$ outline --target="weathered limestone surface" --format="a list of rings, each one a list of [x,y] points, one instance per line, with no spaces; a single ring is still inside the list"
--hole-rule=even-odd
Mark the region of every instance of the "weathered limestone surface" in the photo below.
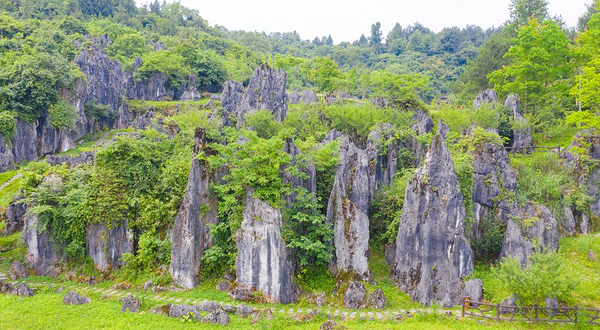
[[[334,224],[334,235],[335,255],[331,266],[333,272],[350,272],[364,280],[369,280],[371,276],[367,263],[369,235],[369,207],[375,192],[376,184],[374,167],[370,163],[375,160],[375,152],[358,148],[347,136],[342,136],[339,146],[340,163],[337,168],[332,191],[329,199],[327,211],[327,221]]]
[[[248,190],[246,197],[242,224],[237,233],[236,286],[232,293],[233,298],[243,300],[255,291],[261,292],[266,301],[276,303],[290,303],[298,300],[298,291],[292,280],[294,268],[289,258],[286,243],[282,240],[281,233],[282,220],[280,210],[274,208],[267,202],[258,199],[253,196],[253,190]]]
[[[515,129],[513,132],[513,136],[512,143],[511,147],[517,152],[522,153],[528,153],[532,151],[532,147],[534,146],[533,141],[531,134],[531,128],[527,127],[522,129]],[[522,115],[520,111],[520,99],[519,95],[515,94],[510,94],[505,101],[504,105],[512,110],[514,121],[523,125],[526,124],[526,119]]]
[[[24,220],[25,214],[27,210],[27,206],[23,197],[17,197],[12,201],[6,209],[5,219],[6,227],[5,229],[8,236],[14,233],[22,230],[24,225]]]
[[[489,104],[493,104],[497,103],[498,99],[496,92],[492,89],[488,89],[484,91],[480,91],[476,97],[473,102],[473,107],[477,109],[478,109],[482,106],[481,105],[485,103]]]
[[[367,149],[376,155],[375,172],[375,179],[378,185],[388,185],[393,182],[395,176],[398,169],[398,155],[400,144],[394,138],[394,129],[392,125],[386,123],[377,125],[374,130],[369,133]]]
[[[463,233],[463,222],[465,215],[462,195],[458,187],[458,182],[454,169],[452,157],[446,145],[444,133],[448,128],[440,121],[438,132],[431,143],[423,166],[415,171],[415,175],[406,186],[406,194],[396,242],[395,264],[392,271],[392,278],[401,290],[407,293],[414,299],[427,305],[437,302],[444,306],[453,306],[461,303],[461,279],[473,272],[473,264],[471,248]]]
[[[172,246],[171,255],[170,272],[174,283],[185,288],[191,289],[199,284],[199,274],[201,266],[202,252],[211,245],[211,241],[209,224],[218,222],[217,201],[210,191],[209,186],[215,179],[214,173],[210,171],[206,163],[198,159],[194,156],[190,170],[185,195],[174,223],[171,239]],[[197,129],[195,137],[195,146],[194,155],[204,152],[211,155],[212,151],[208,146],[209,142],[204,129]]]
[[[86,254],[93,260],[95,268],[100,271],[108,271],[114,268],[119,267],[123,264],[121,257],[126,253],[133,253],[133,233],[128,228],[128,221],[124,220],[117,223],[113,223],[110,227],[103,223],[97,223],[89,225],[86,231]]]

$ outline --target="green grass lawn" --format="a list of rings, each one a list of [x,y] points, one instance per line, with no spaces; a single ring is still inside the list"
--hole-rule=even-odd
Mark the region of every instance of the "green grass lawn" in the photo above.
[[[567,268],[573,278],[576,278],[579,283],[574,293],[578,306],[585,307],[600,308],[600,258],[595,261],[588,260],[587,255],[590,250],[594,251],[596,255],[600,256],[600,237],[597,233],[590,235],[581,235],[577,237],[560,238],[559,249],[558,253],[564,256],[568,263]],[[503,299],[509,297],[511,293],[495,274],[493,267],[487,266],[477,266],[474,273],[470,278],[478,278],[482,279],[484,287],[484,300],[493,303],[499,303]]]
[[[141,312],[136,314],[120,312],[120,303],[117,298],[104,298],[98,294],[85,294],[93,299],[90,304],[75,306],[64,305],[62,302],[65,292],[58,294],[52,289],[40,289],[34,297],[28,298],[20,298],[12,295],[0,296],[0,323],[5,330],[18,329],[137,329],[293,329],[319,329],[320,325],[326,320],[325,316],[319,316],[309,321],[299,321],[291,317],[277,313],[274,319],[262,319],[256,324],[252,325],[252,318],[244,318],[234,315],[230,315],[231,322],[227,327],[216,325],[194,322],[184,322],[180,319],[147,313],[152,306],[143,301]],[[456,319],[449,317],[434,315],[419,315],[397,322],[392,320],[371,322],[357,320],[337,321],[349,329],[428,329],[432,330],[445,329],[566,329],[572,326],[556,326],[542,325],[534,326],[518,323],[495,323],[494,321],[478,322],[472,319]]]
[[[8,185],[2,189],[0,189],[0,207],[7,207],[10,203],[17,195],[19,192],[21,185],[22,178],[17,178],[14,180]]]

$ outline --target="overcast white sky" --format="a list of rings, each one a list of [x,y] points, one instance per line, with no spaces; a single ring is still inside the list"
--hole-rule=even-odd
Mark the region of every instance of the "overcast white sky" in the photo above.
[[[202,17],[208,21],[210,25],[218,24],[232,30],[279,32],[297,31],[303,39],[312,39],[316,36],[321,36],[331,34],[336,44],[342,41],[354,41],[362,34],[369,35],[371,24],[378,21],[382,23],[384,37],[397,21],[404,27],[418,21],[436,32],[445,27],[457,26],[463,27],[469,24],[475,24],[485,28],[500,25],[508,19],[508,5],[511,0],[329,0],[181,0],[182,5],[199,10]],[[550,0],[550,15],[560,15],[566,22],[568,26],[574,26],[586,9],[585,5],[593,0]],[[136,0],[141,5],[149,0]]]

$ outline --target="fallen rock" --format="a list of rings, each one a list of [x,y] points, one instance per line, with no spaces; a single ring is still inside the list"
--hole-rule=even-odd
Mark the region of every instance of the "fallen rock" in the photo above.
[[[471,247],[464,235],[463,223],[465,216],[463,197],[460,190],[451,155],[446,145],[445,138],[446,126],[441,120],[438,126],[438,132],[431,143],[423,166],[417,169],[413,177],[406,186],[404,207],[401,216],[396,243],[396,258],[391,277],[398,287],[417,301],[429,306],[437,301],[442,307],[449,307],[461,304],[461,279],[473,272],[473,263]]]
[[[223,325],[227,325],[230,323],[230,319],[228,314],[220,308],[211,312],[205,317],[202,320],[202,322],[209,323],[211,323]]]
[[[153,285],[153,281],[149,279],[149,280],[146,281],[143,286],[143,289],[147,291],[147,290],[151,290]]]
[[[163,305],[157,306],[153,308],[148,312],[152,314],[167,315],[168,317],[172,305],[170,304],[165,304],[167,305]]]
[[[464,283],[463,297],[468,298],[469,298],[470,301],[481,302],[483,297],[483,284],[481,279],[471,279]]]
[[[16,295],[22,297],[31,297],[35,295],[32,289],[28,287],[25,283],[20,283],[13,286],[12,284],[0,281],[0,293],[5,294],[11,294]]]
[[[300,96],[297,89],[292,92],[287,94],[288,102],[290,104],[296,104],[300,103]]]
[[[315,91],[313,90],[306,90],[304,91],[303,91],[300,97],[299,102],[303,104],[309,104],[318,103],[319,101],[318,97]]]
[[[338,325],[335,321],[331,320],[328,320],[321,324],[319,330],[334,330],[338,329]]]
[[[11,264],[9,271],[9,277],[13,280],[18,280],[27,277],[27,274],[25,266],[18,261],[13,261]]]
[[[376,289],[375,291],[368,295],[366,303],[366,308],[381,309],[385,308],[387,304],[387,299],[382,290],[380,289]]]
[[[344,307],[354,309],[362,308],[366,297],[366,289],[363,283],[355,281],[351,281],[348,286],[344,295]]]
[[[254,312],[253,308],[250,307],[244,304],[242,304],[238,306],[236,310],[236,315],[238,315],[245,318],[249,316]]]
[[[509,296],[511,297],[502,300],[500,304],[502,306],[506,306],[505,308],[501,307],[499,309],[499,313],[502,314],[517,314],[518,310],[515,308],[510,308],[513,307],[517,307],[517,298],[513,295]]]
[[[214,301],[203,301],[205,302],[201,302],[197,307],[198,310],[208,312],[212,312],[221,309],[221,305],[218,303]]]
[[[181,304],[179,305],[171,305],[169,311],[168,315],[169,317],[173,317],[180,318],[187,315],[191,313],[195,316],[196,320],[201,320],[202,318],[198,310],[195,306]]]
[[[596,261],[596,253],[592,250],[590,249],[587,255],[587,258],[588,260],[593,262]]]
[[[66,294],[63,300],[63,303],[69,305],[79,305],[91,303],[91,299],[88,297],[83,297],[76,293],[71,291]]]
[[[225,304],[221,306],[222,309],[228,313],[235,313],[237,309],[236,307],[228,304]]]
[[[126,312],[128,311],[133,313],[137,313],[139,310],[141,306],[141,301],[133,296],[134,295],[128,295],[128,296],[121,299],[120,300],[122,303],[121,312]]]

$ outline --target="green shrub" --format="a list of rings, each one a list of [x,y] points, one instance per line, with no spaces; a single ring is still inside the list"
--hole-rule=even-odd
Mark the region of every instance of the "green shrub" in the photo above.
[[[259,110],[259,111],[246,115],[245,118],[246,124],[248,127],[252,127],[259,137],[264,139],[268,139],[277,134],[279,130],[280,126],[274,118],[272,113],[268,110]]]
[[[52,127],[60,129],[70,129],[75,127],[76,121],[79,116],[76,109],[71,105],[61,99],[56,103],[49,107],[49,112],[50,116],[49,123]]]
[[[170,264],[171,248],[170,238],[160,239],[149,232],[145,232],[140,235],[138,243],[138,248],[135,255],[128,253],[125,254],[121,257],[127,266],[128,270],[135,274],[140,273],[145,273],[153,270],[162,265],[166,265]]]
[[[395,241],[397,237],[397,232],[401,216],[405,195],[406,186],[414,174],[414,169],[408,168],[396,174],[393,182],[389,186],[385,186],[378,190],[372,203],[370,229],[370,244],[374,246],[390,243]]]
[[[14,136],[16,132],[16,117],[15,113],[7,111],[2,111],[0,114],[0,134],[4,139],[5,143],[10,143],[10,141]]]
[[[190,74],[189,68],[185,64],[184,58],[180,55],[164,50],[146,53],[142,58],[142,64],[136,71],[135,76],[137,80],[142,80],[151,78],[155,73],[162,73],[168,76],[168,83],[171,88],[177,88],[187,81]]]
[[[504,258],[496,270],[497,276],[502,279],[511,292],[515,294],[519,299],[521,305],[527,307],[541,306],[545,304],[545,298],[554,298],[561,302],[569,304],[575,303],[573,293],[578,284],[572,276],[569,276],[569,272],[566,266],[566,262],[562,256],[553,252],[548,253],[534,253],[529,258],[529,262],[527,266],[522,267],[518,259],[510,258]]]

